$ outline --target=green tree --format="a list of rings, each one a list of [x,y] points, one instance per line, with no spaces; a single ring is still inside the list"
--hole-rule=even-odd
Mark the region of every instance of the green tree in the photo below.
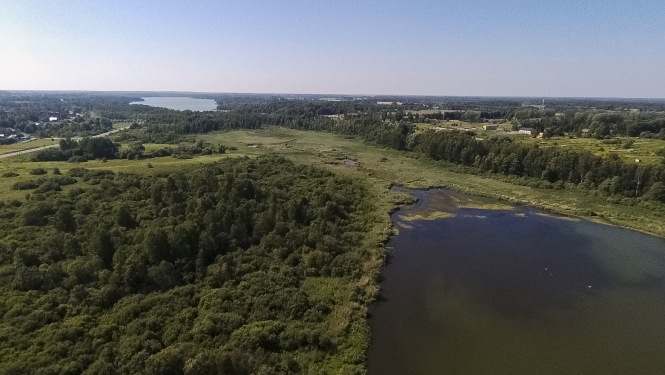
[[[55,215],[51,219],[54,227],[58,230],[64,232],[72,233],[76,231],[76,221],[70,209],[66,208],[61,208],[56,211]]]
[[[89,248],[91,253],[96,254],[102,259],[103,264],[106,269],[111,269],[113,266],[113,259],[115,252],[115,247],[113,243],[111,238],[105,230],[99,230],[94,232],[90,239]]]
[[[665,185],[661,182],[655,182],[651,187],[645,196],[645,198],[656,200],[665,203]]]

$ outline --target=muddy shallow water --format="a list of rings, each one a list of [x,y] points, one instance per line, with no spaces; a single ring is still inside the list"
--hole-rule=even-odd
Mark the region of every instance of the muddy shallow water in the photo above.
[[[371,309],[372,343],[368,352],[368,374],[665,374],[665,240],[629,230],[541,212],[537,210],[438,189],[414,192],[420,201],[392,215],[399,232],[389,243],[391,261],[382,273],[381,298]]]

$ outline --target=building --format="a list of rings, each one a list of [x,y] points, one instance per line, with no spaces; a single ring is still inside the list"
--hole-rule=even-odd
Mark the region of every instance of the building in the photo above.
[[[498,125],[494,124],[490,124],[486,125],[483,125],[483,129],[486,130],[496,130],[498,129]]]
[[[52,122],[58,121],[58,117],[52,116],[50,118],[49,116],[49,121]]]
[[[518,132],[518,134],[526,134],[531,135],[533,131],[533,128],[520,128]]]

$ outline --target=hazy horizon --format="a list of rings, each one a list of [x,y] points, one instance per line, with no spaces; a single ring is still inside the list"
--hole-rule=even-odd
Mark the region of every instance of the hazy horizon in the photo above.
[[[355,96],[438,96],[665,99],[665,23],[665,3],[654,1],[564,1],[548,4],[519,1],[418,1],[406,3],[396,1],[334,2],[285,1],[278,4],[270,1],[203,1],[195,3],[135,1],[91,2],[76,0],[45,3],[33,0],[6,0],[0,11],[0,91],[22,91],[167,92]]]

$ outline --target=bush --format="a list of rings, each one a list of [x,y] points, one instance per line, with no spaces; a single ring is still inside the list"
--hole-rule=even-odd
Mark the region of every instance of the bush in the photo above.
[[[59,185],[59,186],[63,186],[75,184],[77,182],[74,178],[67,176],[57,176],[49,179],[49,182],[53,182]]]
[[[155,157],[162,157],[169,156],[173,155],[174,151],[174,149],[170,147],[166,147],[161,149],[152,151],[150,154],[150,156]]]
[[[56,175],[61,175],[61,170],[60,172],[59,168],[55,167],[53,170],[53,174]]]
[[[30,171],[31,176],[32,175],[42,175],[47,174],[47,171],[45,169],[41,168],[37,168]]]
[[[645,196],[645,198],[656,200],[665,203],[665,185],[661,182],[657,182],[652,185],[652,186],[648,192]]]
[[[115,173],[113,171],[109,170],[96,170],[92,171],[88,171],[82,175],[83,182],[84,181],[88,181],[94,178],[108,178],[113,179],[114,176],[115,178]]]
[[[89,172],[89,170],[85,168],[73,168],[68,171],[68,175],[72,177],[82,177],[85,173]]]
[[[14,190],[27,190],[34,189],[40,186],[39,185],[39,184],[34,181],[23,181],[21,182],[17,182],[13,185],[11,189]]]
[[[83,156],[72,156],[69,160],[68,158],[68,162],[86,162],[88,161],[87,157]]]
[[[51,191],[60,191],[62,190],[58,184],[54,182],[45,182],[37,188],[34,192],[35,193],[43,193]]]
[[[37,162],[44,161],[66,161],[71,155],[71,150],[67,153],[63,152],[61,149],[51,148],[39,152],[32,157],[32,160]]]
[[[49,205],[41,202],[32,209],[24,213],[23,218],[23,224],[27,226],[45,226],[48,222],[48,216],[53,214],[54,212],[53,208]]]
[[[2,177],[7,178],[16,177],[20,175],[14,172],[6,172],[4,173],[3,173]]]

